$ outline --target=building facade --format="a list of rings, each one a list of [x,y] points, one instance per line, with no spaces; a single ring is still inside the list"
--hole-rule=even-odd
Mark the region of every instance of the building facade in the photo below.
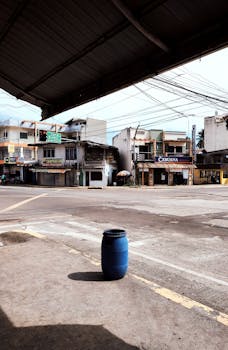
[[[29,143],[34,143],[35,137],[35,133],[34,126],[29,122],[26,123],[24,122],[11,119],[8,119],[0,122],[0,173],[6,175],[8,181],[13,183],[16,181],[24,181],[24,165],[34,161],[36,153],[36,148],[33,146],[28,146]]]
[[[106,121],[89,118],[83,119],[73,118],[65,124],[60,124],[27,120],[15,120],[11,118],[0,122],[0,175],[5,174],[8,182],[19,182],[32,183],[35,181],[34,174],[28,171],[28,167],[32,166],[38,159],[37,149],[38,149],[37,143],[45,143],[47,140],[47,134],[56,134],[60,136],[60,139],[85,140],[89,138],[94,142],[100,142],[105,144],[106,140]]]
[[[204,118],[204,149],[202,153],[197,155],[197,168],[194,172],[194,184],[219,184],[228,185],[228,115],[208,117]]]
[[[150,130],[130,128],[126,128],[113,138],[113,145],[119,149],[121,165],[122,169],[128,170],[132,175],[134,184],[147,185],[152,186],[158,184],[176,185],[181,184],[187,184],[191,185],[193,182],[193,170],[194,166],[192,162],[192,146],[191,141],[184,132],[166,132],[162,130]]]
[[[206,117],[204,120],[204,147],[206,152],[211,152],[223,150],[228,149],[228,114],[223,114],[225,115],[218,116]]]
[[[35,144],[38,148],[38,163],[28,170],[35,175],[35,183],[39,185],[50,186],[103,186],[112,185],[114,176],[117,172],[118,160],[118,152],[116,148],[108,145],[95,143],[90,141],[62,141],[61,144],[49,143]]]
[[[77,118],[73,118],[71,119],[65,123],[64,127],[61,131],[62,137],[64,137],[75,140],[82,140],[80,141],[90,140],[90,141],[102,144],[106,144],[107,121],[91,118],[87,118],[83,119]]]

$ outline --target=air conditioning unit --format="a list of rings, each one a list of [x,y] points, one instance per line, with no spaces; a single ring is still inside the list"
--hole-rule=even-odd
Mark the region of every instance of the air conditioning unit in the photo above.
[[[215,117],[215,121],[216,123],[220,123],[224,122],[224,117],[218,116]]]

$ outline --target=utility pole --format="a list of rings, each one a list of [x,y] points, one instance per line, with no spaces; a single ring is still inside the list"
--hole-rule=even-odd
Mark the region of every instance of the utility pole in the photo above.
[[[136,185],[136,158],[135,145],[136,137],[138,129],[140,125],[139,123],[138,126],[137,126],[133,140],[134,140],[133,145],[133,156],[134,172],[134,176],[133,174],[134,178],[134,185]]]
[[[192,151],[193,163],[197,162],[196,161],[196,125],[192,125]]]

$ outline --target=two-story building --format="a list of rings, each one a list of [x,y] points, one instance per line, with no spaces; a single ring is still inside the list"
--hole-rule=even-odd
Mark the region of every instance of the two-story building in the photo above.
[[[192,149],[191,140],[187,137],[185,132],[175,132],[159,130],[149,130],[133,128],[126,128],[113,138],[113,145],[117,147],[119,150],[121,162],[121,167],[131,173],[136,184],[147,185],[152,186],[158,184],[165,184],[169,185],[180,184],[192,184],[193,178]]]
[[[18,166],[21,164],[27,164],[35,160],[35,147],[31,146],[28,146],[28,143],[32,143],[35,139],[34,128],[30,122],[26,123],[17,120],[11,119],[0,121],[0,174],[5,174],[8,181],[22,180],[24,179],[23,172],[23,167]]]
[[[228,115],[225,114],[220,116],[216,115],[217,116],[206,117],[204,120],[204,149],[202,153],[197,155],[197,169],[195,169],[194,180],[194,184],[223,184],[228,185]]]
[[[33,175],[33,182],[39,185],[50,186],[99,186],[99,187],[111,185],[118,168],[118,152],[116,148],[105,144],[101,144],[90,141],[62,141],[60,144],[47,142],[34,144],[38,149],[38,163],[29,170]]]
[[[64,140],[85,140],[89,139],[94,142],[102,143],[106,144],[106,121],[90,118],[81,119],[77,118],[73,118],[64,124],[52,123],[28,120],[16,120],[11,118],[0,122],[0,175],[4,173],[9,181],[13,182],[17,179],[24,182],[34,182],[34,176],[28,171],[28,167],[33,165],[38,159],[37,148],[36,144],[39,143],[46,142],[47,138],[47,133],[59,133]]]

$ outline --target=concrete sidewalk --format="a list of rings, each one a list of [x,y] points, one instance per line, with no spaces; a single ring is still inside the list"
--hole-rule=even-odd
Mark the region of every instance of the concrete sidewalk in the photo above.
[[[153,349],[225,349],[227,331],[226,327],[193,310],[189,310],[155,293],[146,285],[129,274],[119,281],[104,281],[101,271],[100,262],[88,254],[82,253],[63,244],[49,239],[42,239],[30,237],[24,242],[0,246],[0,264],[1,268],[0,277],[1,282],[0,289],[1,304],[0,321],[0,350],[22,350],[40,349],[44,350],[103,349],[108,350]]]

